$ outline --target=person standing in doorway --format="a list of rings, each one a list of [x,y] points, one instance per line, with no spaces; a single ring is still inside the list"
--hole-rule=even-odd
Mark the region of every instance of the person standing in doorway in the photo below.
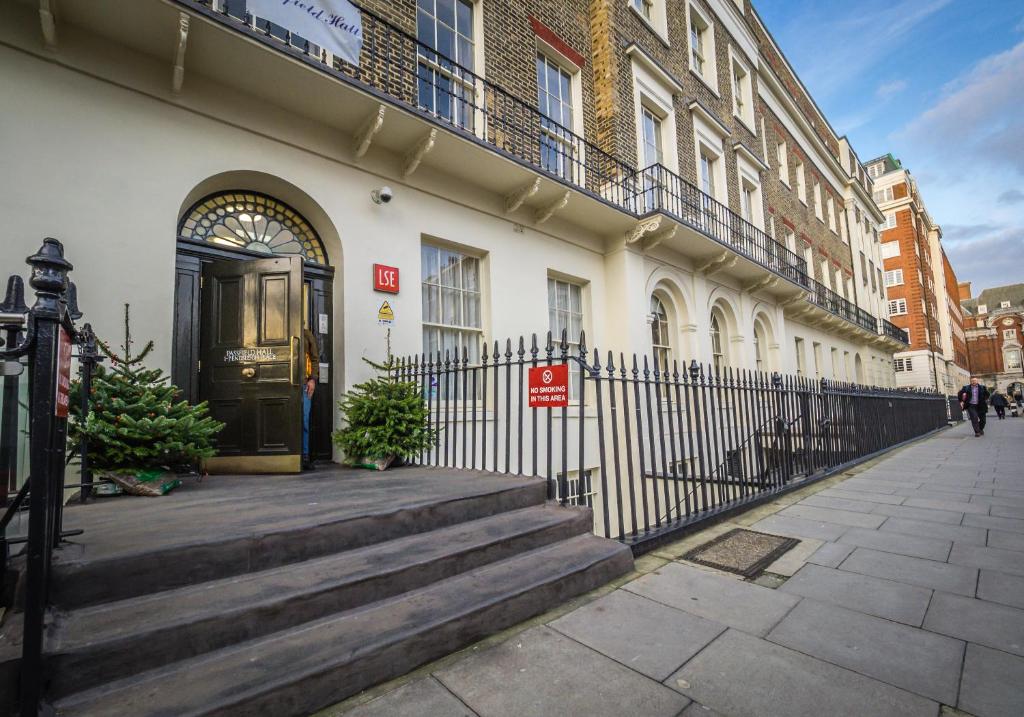
[[[303,327],[303,336],[305,361],[304,382],[302,389],[302,468],[307,471],[313,467],[310,451],[309,438],[310,429],[312,400],[319,377],[319,347],[315,336],[308,327]]]
[[[983,436],[986,422],[987,404],[989,393],[986,387],[980,384],[977,376],[972,376],[968,385],[962,387],[958,394],[958,399],[962,409],[966,410],[977,437]]]
[[[991,398],[991,403],[996,413],[999,420],[1004,420],[1005,418],[1006,408],[1009,404],[1006,396],[1001,392],[997,390]]]

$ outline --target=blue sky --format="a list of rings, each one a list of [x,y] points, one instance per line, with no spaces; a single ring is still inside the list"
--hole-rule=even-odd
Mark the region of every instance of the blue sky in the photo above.
[[[984,288],[1024,281],[1024,1],[1011,0],[753,0],[757,10],[838,134],[847,135],[863,161],[891,151],[914,174],[929,212],[943,228],[943,243],[960,281],[972,280],[974,295]]]

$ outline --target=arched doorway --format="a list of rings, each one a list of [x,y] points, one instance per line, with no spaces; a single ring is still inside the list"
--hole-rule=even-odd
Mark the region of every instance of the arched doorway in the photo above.
[[[209,315],[204,309],[204,275],[225,264],[235,264],[227,273],[238,274],[239,267],[267,265],[295,265],[295,291],[292,311],[295,318],[288,347],[280,347],[294,361],[296,335],[301,345],[302,326],[311,330],[319,350],[319,377],[311,410],[310,455],[315,459],[330,459],[332,452],[330,434],[333,423],[333,315],[333,292],[334,268],[327,263],[327,251],[316,228],[303,214],[282,199],[262,192],[233,188],[206,194],[191,203],[178,219],[175,289],[174,347],[172,361],[172,380],[182,391],[183,397],[193,402],[209,399],[211,370],[223,371],[224,367],[207,366],[208,372],[202,376],[203,326]],[[265,371],[269,379],[271,367],[259,365],[260,379]],[[261,431],[267,419],[261,418]],[[280,405],[293,406],[289,400]]]
[[[862,385],[865,384],[865,375],[862,358],[859,353],[856,353],[854,359],[855,379],[857,383]]]

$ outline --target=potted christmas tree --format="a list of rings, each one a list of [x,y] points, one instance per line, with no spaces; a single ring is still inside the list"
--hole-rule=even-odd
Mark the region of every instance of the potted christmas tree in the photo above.
[[[131,494],[160,495],[181,484],[173,472],[191,469],[202,459],[214,455],[213,438],[225,425],[209,417],[206,402],[194,406],[177,398],[179,391],[160,370],[146,368],[143,362],[153,349],[153,341],[148,342],[139,354],[133,354],[133,342],[130,331],[129,307],[125,304],[125,336],[122,354],[117,354],[105,342],[99,341],[100,350],[110,361],[109,369],[99,365],[93,377],[88,413],[82,417],[78,398],[73,398],[69,437],[70,444],[77,447],[82,437],[87,438],[89,463],[96,477],[109,480]],[[82,390],[76,383],[75,392]]]
[[[411,457],[432,446],[436,433],[430,428],[428,408],[414,381],[399,380],[394,374],[395,361],[389,353],[386,363],[378,363],[363,358],[378,374],[366,382],[356,384],[338,404],[346,425],[333,433],[334,443],[341,448],[350,464],[381,470],[387,469],[395,460]]]

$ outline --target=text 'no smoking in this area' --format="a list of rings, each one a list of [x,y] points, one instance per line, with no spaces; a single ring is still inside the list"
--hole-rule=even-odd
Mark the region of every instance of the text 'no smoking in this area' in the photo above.
[[[533,367],[529,369],[528,385],[529,408],[562,407],[568,405],[568,366],[563,364],[549,366]]]

